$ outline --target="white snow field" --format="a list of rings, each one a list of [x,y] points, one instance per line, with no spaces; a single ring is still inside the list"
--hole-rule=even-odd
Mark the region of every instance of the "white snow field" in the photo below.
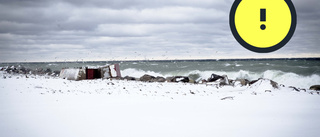
[[[276,89],[271,86],[269,80],[261,80],[250,86],[226,86],[219,88],[213,85],[181,83],[147,83],[134,81],[98,79],[94,80],[72,81],[52,77],[40,76],[10,75],[0,72],[0,137],[7,137],[212,137],[216,136],[223,137],[313,137],[320,136],[320,95],[315,91],[308,90],[299,92],[286,86]]]

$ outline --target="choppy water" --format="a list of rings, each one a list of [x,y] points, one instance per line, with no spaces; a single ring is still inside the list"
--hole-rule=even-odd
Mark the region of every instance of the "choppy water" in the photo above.
[[[268,78],[283,84],[307,88],[312,85],[320,84],[320,59],[284,59],[282,60],[216,60],[174,61],[139,61],[107,62],[103,61],[99,62],[57,62],[35,63],[1,63],[0,67],[3,67],[15,65],[20,65],[30,69],[41,68],[50,68],[53,70],[60,70],[61,68],[70,67],[95,66],[102,66],[108,64],[119,63],[122,75],[123,76],[130,76],[139,77],[145,74],[148,74],[156,76],[178,76],[176,75],[188,76],[195,80],[200,78],[207,79],[213,73],[221,75],[227,75],[230,79],[245,78],[251,80],[259,78]]]

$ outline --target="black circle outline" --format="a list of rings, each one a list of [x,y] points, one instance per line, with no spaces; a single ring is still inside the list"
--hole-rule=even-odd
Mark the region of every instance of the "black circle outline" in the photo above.
[[[239,43],[245,48],[251,51],[261,53],[267,53],[275,51],[281,48],[289,42],[289,41],[292,37],[294,33],[296,28],[297,20],[296,11],[294,6],[291,0],[284,0],[287,4],[290,10],[291,14],[291,26],[289,31],[285,38],[282,41],[275,45],[267,48],[259,48],[251,45],[243,40],[238,33],[235,26],[235,20],[234,22],[235,14],[236,10],[238,6],[242,0],[235,0],[231,8],[229,16],[229,24],[233,35],[238,42]]]

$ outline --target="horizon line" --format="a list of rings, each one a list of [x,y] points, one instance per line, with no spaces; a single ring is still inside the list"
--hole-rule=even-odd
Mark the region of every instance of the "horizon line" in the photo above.
[[[236,61],[255,60],[320,60],[320,57],[294,57],[284,58],[278,57],[276,58],[238,58],[220,59],[146,59],[128,60],[96,60],[78,61],[80,60],[72,61],[22,61],[4,62],[0,62],[0,64],[7,63],[64,63],[83,62],[121,62],[133,62],[140,61],[138,62],[156,61]]]

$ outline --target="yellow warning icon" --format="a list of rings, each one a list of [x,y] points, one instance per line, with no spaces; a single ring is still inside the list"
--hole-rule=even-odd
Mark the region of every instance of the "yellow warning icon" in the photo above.
[[[295,30],[297,21],[295,8],[291,0],[236,0],[233,4],[230,12],[229,21],[230,27],[233,34],[237,41],[244,47],[252,51],[261,53],[265,53],[274,51],[279,49],[285,45],[289,41],[293,35]]]

